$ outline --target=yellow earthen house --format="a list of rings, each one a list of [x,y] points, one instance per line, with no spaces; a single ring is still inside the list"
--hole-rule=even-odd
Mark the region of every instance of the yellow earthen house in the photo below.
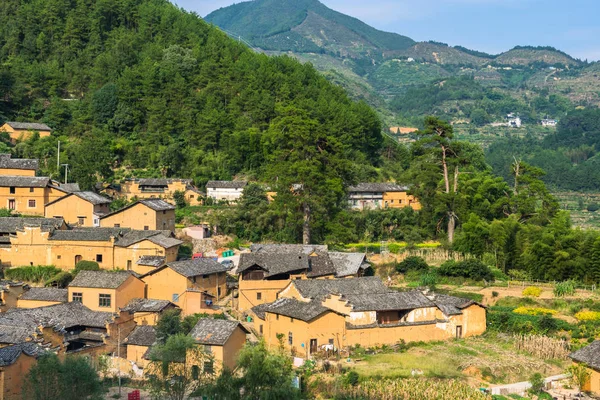
[[[27,375],[29,371],[37,362],[37,357],[45,351],[42,347],[34,343],[21,343],[0,348],[0,400],[23,400],[23,387]]]
[[[179,307],[167,300],[163,300],[140,298],[135,298],[130,301],[121,311],[129,313],[137,325],[156,325],[160,317],[165,311],[170,310],[179,309]]]
[[[47,287],[33,287],[24,292],[18,299],[16,307],[21,308],[35,308],[44,307],[68,302],[68,290],[59,288]]]
[[[160,199],[148,199],[144,200],[140,200],[119,210],[100,217],[99,221],[101,227],[121,227],[142,230],[164,230],[175,231],[175,206]]]
[[[135,363],[140,368],[144,368],[149,364],[148,354],[152,345],[154,345],[156,341],[156,336],[155,327],[152,325],[138,325],[127,338],[125,342],[127,348],[126,355],[127,360]]]
[[[202,258],[191,260],[172,262],[168,262],[163,266],[156,269],[141,277],[147,286],[147,298],[168,300],[181,307],[183,316],[199,313],[212,313],[216,311],[213,305],[226,295],[226,272],[229,268],[212,259]]]
[[[45,205],[45,216],[48,218],[62,218],[67,223],[73,226],[84,227],[96,227],[100,226],[100,218],[110,212],[109,206],[112,201],[93,192],[74,192],[64,196]]]
[[[596,340],[591,344],[572,353],[569,356],[573,361],[576,364],[584,365],[590,374],[590,378],[587,383],[582,389],[583,391],[592,393],[597,396],[600,395],[600,341]]]
[[[128,271],[121,271],[117,272],[109,271],[80,271],[75,278],[68,286],[68,300],[71,302],[79,302],[91,310],[95,311],[112,312],[116,312],[125,307],[132,299],[143,298],[145,294],[145,283]]]
[[[18,300],[21,295],[29,289],[28,285],[27,285],[22,282],[16,282],[8,280],[0,280],[0,312],[5,312],[10,309],[18,307]]]
[[[132,270],[137,260],[144,256],[160,256],[169,261],[177,260],[178,249],[182,241],[175,239],[171,231],[138,231],[125,228],[85,228],[63,229],[51,224],[51,221],[64,221],[60,219],[38,219],[34,222],[24,218],[22,223],[15,228],[16,232],[6,236],[0,236],[0,263],[6,267],[16,267],[26,265],[52,265],[65,270],[72,270],[78,262],[84,260],[97,262],[101,269],[123,269]],[[0,218],[0,233],[9,229],[3,227],[5,218]],[[13,221],[9,221],[13,225],[19,225]]]
[[[173,196],[175,192],[183,192],[186,202],[192,206],[203,205],[203,195],[198,189],[194,187],[191,180],[187,179],[155,179],[151,178],[147,179],[134,179],[126,180],[119,185],[117,185],[108,190],[109,194],[115,197],[123,197],[130,201],[134,199],[149,199],[153,198],[174,201]]]
[[[35,132],[39,133],[40,138],[48,137],[51,135],[52,129],[48,125],[40,123],[7,122],[2,126],[0,128],[0,132],[7,132],[12,142],[23,141],[29,139]]]
[[[24,215],[41,216],[45,216],[45,205],[64,196],[69,193],[68,189],[61,187],[59,183],[52,181],[47,177],[0,175],[0,208],[5,208]]]
[[[35,176],[36,172],[39,168],[39,161],[36,159],[12,159],[10,154],[0,154],[0,175],[19,176]]]
[[[348,192],[349,204],[352,209],[360,210],[410,207],[415,210],[420,210],[421,206],[418,200],[413,196],[408,194],[410,188],[392,183],[362,183],[348,188]]]
[[[220,372],[224,367],[232,371],[236,367],[238,354],[244,346],[246,342],[246,336],[249,332],[239,321],[212,319],[200,319],[192,330],[190,334],[197,344],[203,347],[203,352],[211,356],[212,360],[206,361],[202,369],[205,372]]]

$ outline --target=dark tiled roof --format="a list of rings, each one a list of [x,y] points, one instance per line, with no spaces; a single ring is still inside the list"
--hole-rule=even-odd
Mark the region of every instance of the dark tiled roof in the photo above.
[[[108,271],[80,271],[75,278],[69,285],[69,287],[98,288],[115,289],[121,286],[129,277],[133,276],[131,272],[127,271],[120,271],[116,272]]]
[[[358,185],[349,187],[347,191],[351,193],[354,192],[403,192],[408,191],[408,187],[400,185],[393,183],[359,183]]]
[[[57,203],[65,199],[70,196],[76,196],[94,205],[109,204],[113,201],[104,197],[93,192],[88,191],[82,192],[76,191],[69,194],[53,201],[47,204],[46,206]]]
[[[136,312],[160,312],[169,307],[178,307],[168,300],[148,299],[136,298],[138,299],[133,299],[121,310],[135,313]]]
[[[46,177],[39,177],[17,176],[0,176],[0,187],[36,187],[40,188],[48,186],[50,182],[50,178]]]
[[[378,311],[409,310],[430,307],[435,307],[434,303],[418,291],[412,291],[410,292],[395,292],[364,294],[354,294],[344,295],[342,299],[347,300],[352,307],[354,311]]]
[[[148,240],[165,248],[170,248],[179,245],[184,242],[172,237],[173,236],[172,232],[168,231],[135,230],[127,230],[119,239],[116,244],[118,247],[128,247],[144,240]]]
[[[270,303],[265,303],[252,307],[251,310],[257,317],[263,320],[265,319],[265,312],[269,310],[268,309],[270,305]]]
[[[246,329],[237,321],[212,319],[200,319],[189,334],[200,344],[211,345],[224,345],[238,326],[245,332],[248,333]]]
[[[308,257],[309,266],[309,270],[306,276],[310,278],[325,276],[330,275],[335,275],[336,271],[334,267],[334,264],[330,258],[327,253],[319,253],[319,254]]]
[[[77,228],[70,230],[58,231],[54,231],[48,240],[63,241],[109,241],[113,238],[117,238],[129,229],[124,228],[107,228],[95,227],[93,228]]]
[[[6,125],[7,124],[14,129],[21,130],[44,131],[52,131],[52,130],[48,125],[41,123],[32,123],[18,122],[14,122],[10,121],[12,122],[6,122]]]
[[[136,265],[144,266],[157,267],[163,266],[166,260],[166,257],[162,256],[152,256],[146,255],[141,257],[136,261]]]
[[[461,310],[473,304],[479,304],[471,300],[447,295],[437,294],[431,299],[436,305],[444,314],[448,316],[453,315],[458,315],[463,314]]]
[[[336,277],[343,277],[355,275],[359,272],[360,269],[366,269],[369,265],[366,261],[366,254],[362,253],[329,252],[328,254],[333,263],[336,273]]]
[[[289,244],[252,244],[250,248],[252,253],[267,253],[271,254],[278,253],[282,253],[286,254],[291,253],[299,253],[309,255],[313,253],[326,252],[329,248],[325,245],[311,245]]]
[[[175,210],[175,206],[161,199],[147,199],[143,200],[140,200],[140,203],[150,208],[155,211]]]
[[[28,342],[7,346],[0,349],[0,367],[5,367],[14,364],[17,360],[21,354],[25,354],[29,356],[36,357],[40,354],[45,351],[42,347],[35,343]]]
[[[178,179],[146,178],[142,178],[140,179],[136,179],[136,180],[140,186],[167,186],[170,184],[177,182],[191,183],[191,179]]]
[[[11,217],[2,217],[0,220],[0,233],[16,233],[17,231],[21,231],[26,227],[41,227],[42,231],[45,232],[51,231],[55,229],[60,229],[64,224],[64,220],[61,218],[33,218]]]
[[[156,332],[154,326],[148,325],[143,325],[141,326],[137,326],[126,339],[126,343],[129,345],[146,346],[152,346],[156,341]]]
[[[64,289],[47,287],[33,287],[28,290],[21,295],[19,299],[22,300],[50,301],[53,302],[68,302],[68,290]]]
[[[24,342],[32,339],[36,329],[35,327],[24,327],[8,325],[0,325],[0,344],[16,344]]]
[[[309,321],[331,310],[322,306],[318,301],[303,302],[289,298],[281,298],[272,303],[269,303],[267,307],[265,307],[263,311],[281,315],[304,321]]]
[[[10,154],[0,154],[0,169],[11,169],[32,170],[36,171],[39,167],[39,161],[36,159],[12,159]]]
[[[362,277],[363,278],[327,279],[295,280],[291,284],[295,286],[299,293],[305,298],[316,299],[320,299],[330,294],[349,295],[385,293],[389,292],[389,290],[378,277]]]
[[[256,266],[259,267],[267,272],[267,277],[275,276],[282,274],[286,274],[297,271],[308,270],[309,266],[308,255],[297,253],[241,253],[239,264],[237,271],[239,273]]]
[[[78,192],[80,191],[80,187],[79,186],[77,183],[61,183],[59,187],[61,189],[69,193]]]
[[[600,340],[596,340],[591,344],[576,351],[570,354],[569,356],[572,360],[586,364],[589,367],[600,371]]]
[[[165,267],[168,267],[180,274],[188,278],[196,276],[214,274],[228,271],[230,268],[210,258],[197,258],[199,259],[180,261],[167,263]],[[150,274],[154,273],[156,271],[152,271]]]
[[[230,188],[237,189],[244,188],[249,183],[246,181],[208,181],[206,185],[206,188]]]

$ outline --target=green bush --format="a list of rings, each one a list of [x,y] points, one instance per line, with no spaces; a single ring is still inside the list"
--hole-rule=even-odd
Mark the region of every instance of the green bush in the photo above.
[[[495,298],[499,296],[499,293],[496,291],[492,291],[492,297]]]
[[[458,262],[451,260],[447,261],[439,268],[438,273],[443,276],[460,277],[468,278],[479,281],[483,280],[490,281],[494,281],[494,276],[489,267],[478,260],[472,259]]]
[[[68,285],[73,279],[74,278],[72,274],[68,272],[64,271],[57,274],[51,278],[45,281],[44,286],[49,287],[51,287],[66,288]]]
[[[429,270],[429,266],[426,261],[422,258],[417,256],[410,256],[405,259],[401,262],[396,265],[396,271],[400,273],[405,273],[409,271],[425,271]]]
[[[100,267],[98,263],[94,261],[89,261],[83,260],[78,262],[77,261],[74,272],[75,275],[81,271],[96,271],[100,270]]]
[[[575,284],[574,282],[569,280],[570,281],[566,281],[557,283],[554,289],[554,296],[557,297],[571,296],[575,294]]]
[[[355,386],[358,384],[359,380],[359,374],[355,371],[349,371],[345,377],[345,381],[347,385],[354,386]]]
[[[25,267],[11,268],[4,271],[5,277],[6,279],[35,283],[41,283],[46,281],[62,271],[62,270],[57,268],[53,266],[27,266]]]
[[[425,272],[427,273],[422,274],[419,281],[419,286],[422,287],[427,287],[434,288],[437,282],[437,277],[435,273],[429,272]]]
[[[600,209],[600,205],[597,203],[590,203],[587,207],[587,211],[591,212],[595,212],[599,210]]]

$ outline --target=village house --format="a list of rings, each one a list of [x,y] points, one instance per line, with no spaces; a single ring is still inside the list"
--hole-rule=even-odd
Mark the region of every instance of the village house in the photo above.
[[[211,360],[205,361],[202,370],[207,373],[218,372],[224,368],[226,368],[233,371],[237,363],[237,356],[246,343],[246,336],[249,332],[239,321],[212,319],[200,319],[194,327],[190,334],[197,344],[203,347],[203,352],[212,356]]]
[[[261,304],[272,302],[277,298],[277,294],[293,280],[300,279],[325,279],[362,276],[369,266],[363,253],[350,253],[328,252],[327,246],[309,245],[252,245],[250,253],[242,253],[237,270],[239,281],[238,310],[243,312]]]
[[[0,312],[4,312],[10,309],[17,307],[19,297],[30,288],[30,287],[22,282],[18,282],[7,280],[0,280]]]
[[[145,294],[145,283],[140,279],[128,271],[80,271],[74,279],[68,286],[68,301],[81,303],[88,308],[94,311],[116,312],[127,305],[132,299],[139,298],[143,298]]]
[[[126,306],[121,309],[121,311],[129,313],[138,325],[156,325],[160,317],[165,311],[170,310],[179,309],[178,306],[167,300],[163,300],[140,298],[134,298]]]
[[[150,348],[156,343],[156,333],[154,325],[138,325],[125,340],[126,350],[126,359],[136,364],[140,368],[144,368],[149,364],[148,355]]]
[[[394,344],[401,340],[408,342],[442,340],[483,334],[486,328],[486,312],[483,306],[470,300],[444,295],[426,296],[418,291],[407,292],[387,291],[381,282],[376,283],[374,278],[354,278],[339,281],[322,280],[293,281],[288,288],[280,293],[276,301],[256,307],[252,310],[256,318],[255,322],[269,346],[279,346],[279,335],[283,335],[285,346],[305,358],[324,349],[338,349],[359,344],[366,347]]]
[[[103,227],[123,227],[140,230],[164,230],[175,231],[175,206],[161,199],[147,199],[140,200],[121,209],[111,213],[107,213],[99,218],[99,224]]]
[[[0,128],[0,132],[7,132],[12,142],[14,143],[18,141],[24,141],[30,138],[35,132],[39,133],[40,138],[48,137],[51,135],[52,129],[48,125],[41,123],[8,122],[7,122],[2,126]]]
[[[32,287],[19,296],[16,307],[21,308],[33,308],[44,307],[68,302],[68,289],[49,287]]]
[[[209,197],[216,201],[224,201],[235,202],[239,200],[243,193],[243,189],[247,186],[248,182],[244,181],[209,181],[206,185],[207,197]]]
[[[73,226],[86,227],[96,227],[100,226],[100,218],[110,212],[109,206],[112,201],[98,194],[88,191],[82,192],[73,192],[57,199],[45,205],[45,216],[49,218],[62,218],[67,223]]]
[[[541,125],[545,127],[556,127],[558,122],[556,120],[552,119],[542,119],[541,121]]]
[[[37,362],[37,358],[45,351],[42,347],[35,343],[20,343],[0,348],[0,400],[20,400],[24,398],[22,392],[25,379],[30,370]]]
[[[65,187],[47,177],[42,177],[15,175],[0,175],[0,208],[5,208],[24,215],[45,216],[45,205],[64,196],[69,193],[70,187]]]
[[[0,175],[19,176],[35,176],[36,172],[39,168],[39,161],[36,159],[12,159],[10,154],[0,154]]]
[[[166,258],[163,256],[142,256],[136,261],[134,266],[132,267],[132,271],[141,275],[144,275],[162,266],[166,263]]]
[[[408,135],[414,133],[418,131],[418,128],[410,127],[401,127],[395,126],[397,127],[390,127],[389,130],[391,134],[396,135]]]
[[[214,304],[226,295],[227,286],[226,273],[229,268],[212,259],[203,258],[174,262],[168,262],[162,266],[140,277],[147,284],[147,298],[168,300],[181,307],[183,316],[199,313],[212,313],[216,311]]]
[[[63,221],[59,219],[38,219],[32,222],[25,220],[17,228],[16,233],[8,235],[8,240],[0,235],[0,262],[6,267],[11,267],[27,265],[54,265],[65,270],[72,270],[78,262],[84,260],[97,262],[101,269],[113,269],[118,268],[131,270],[138,259],[148,255],[165,257],[169,262],[177,259],[178,249],[182,241],[175,239],[171,231],[138,231],[125,228],[88,228],[58,229],[48,221]],[[15,221],[11,220],[5,223],[5,218],[0,218],[0,232],[4,225],[19,225]]]
[[[415,210],[420,210],[421,206],[417,199],[413,196],[408,194],[409,188],[407,187],[392,183],[362,183],[348,188],[349,204],[352,209],[364,210],[372,209],[395,208],[411,207]]]
[[[115,185],[106,191],[114,197],[125,197],[128,201],[140,199],[145,199],[156,198],[170,201],[174,201],[173,196],[175,192],[183,192],[186,203],[192,206],[203,205],[203,196],[201,192],[193,186],[192,180],[186,179],[178,179],[154,178],[140,179],[134,178],[128,179],[119,185]]]
[[[590,392],[595,395],[600,395],[600,340],[596,340],[590,344],[570,354],[569,356],[575,364],[580,364],[585,366],[590,374],[590,378],[586,385],[580,389],[583,391]]]

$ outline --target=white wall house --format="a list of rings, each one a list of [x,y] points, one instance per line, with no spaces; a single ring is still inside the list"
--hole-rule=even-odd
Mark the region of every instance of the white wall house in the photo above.
[[[243,189],[247,186],[248,182],[244,181],[209,181],[206,185],[206,190],[207,196],[215,200],[237,201],[242,195]]]

